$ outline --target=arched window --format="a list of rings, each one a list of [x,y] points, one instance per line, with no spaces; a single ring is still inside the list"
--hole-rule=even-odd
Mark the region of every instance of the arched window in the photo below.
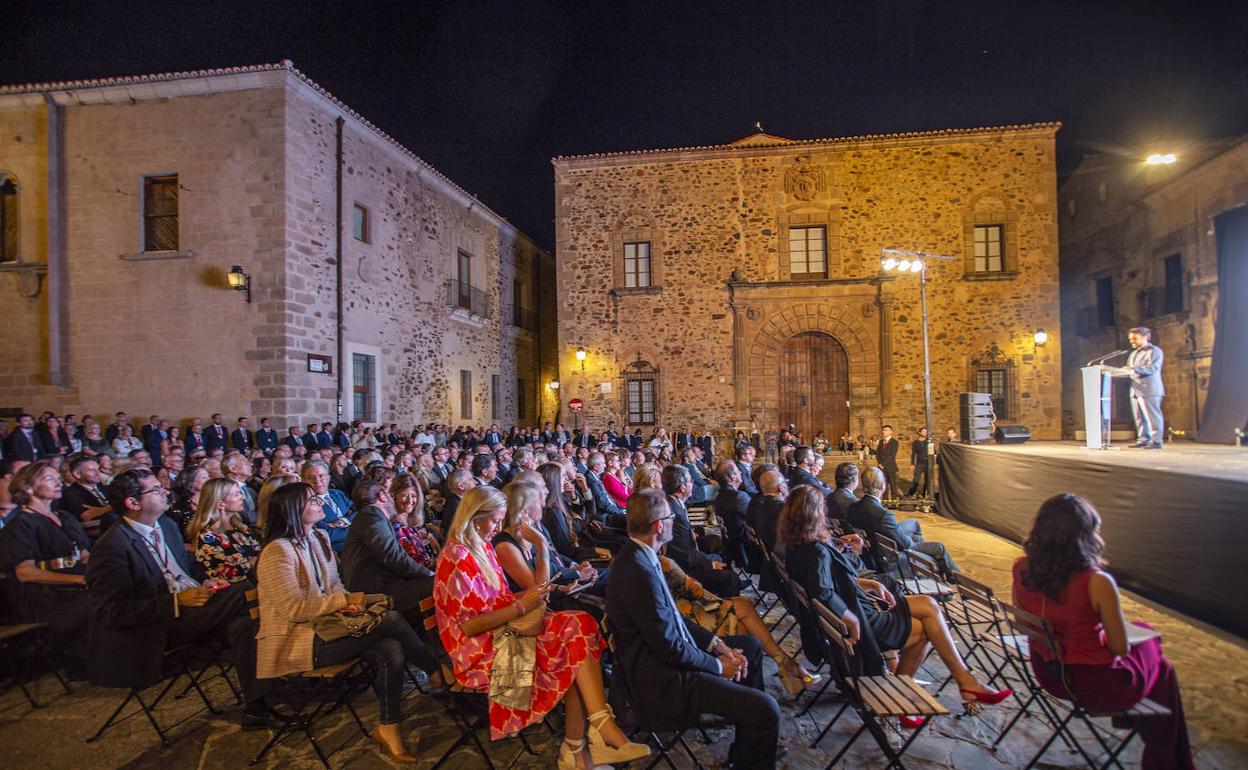
[[[969,376],[969,391],[990,394],[996,421],[1000,423],[1017,418],[1018,408],[1016,390],[1016,362],[1008,357],[994,342],[987,350],[971,361]]]
[[[0,171],[0,262],[15,262],[18,258],[18,192],[16,183],[12,178]]]
[[[632,426],[650,426],[656,424],[658,381],[658,370],[639,356],[636,361],[626,367],[623,373],[625,392],[625,404],[628,424]]]

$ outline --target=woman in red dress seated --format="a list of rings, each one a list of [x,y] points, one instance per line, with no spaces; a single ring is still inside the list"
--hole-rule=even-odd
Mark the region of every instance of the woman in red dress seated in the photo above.
[[[608,451],[603,454],[606,462],[606,469],[602,475],[602,481],[606,492],[620,508],[625,508],[632,490],[630,485],[631,481],[623,471],[620,455],[614,451]]]
[[[499,532],[506,513],[506,497],[494,487],[480,486],[468,491],[457,508],[435,571],[434,596],[439,633],[460,684],[471,690],[488,690],[495,656],[494,631],[544,603],[550,584],[540,585],[515,595],[510,590],[490,542]],[[558,756],[559,770],[592,769],[599,763],[626,762],[649,755],[649,746],[629,742],[606,703],[600,665],[601,645],[596,623],[590,614],[578,611],[546,612],[536,642],[536,658],[530,706],[526,709],[512,708],[491,700],[489,707],[491,734],[495,739],[514,733],[540,720],[562,700],[566,706],[565,739]],[[587,752],[585,722],[588,713],[589,726]]]
[[[1104,542],[1099,534],[1100,516],[1090,503],[1077,495],[1066,493],[1047,499],[1040,507],[1024,547],[1026,555],[1014,564],[1013,598],[1017,607],[1043,618],[1051,628],[1073,693],[1087,708],[1108,711],[1125,710],[1145,697],[1172,710],[1169,717],[1144,717],[1135,725],[1144,744],[1142,764],[1143,770],[1186,770],[1194,767],[1179,689],[1173,665],[1163,654],[1158,637],[1130,645],[1118,590],[1112,576],[1101,570]],[[1038,681],[1045,689],[1061,698],[1068,697],[1052,651],[1039,644],[1031,645],[1031,663]]]

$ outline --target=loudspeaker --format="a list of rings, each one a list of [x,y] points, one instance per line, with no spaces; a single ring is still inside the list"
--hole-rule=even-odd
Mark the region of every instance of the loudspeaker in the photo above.
[[[1026,426],[1020,425],[1001,425],[996,427],[995,431],[993,435],[995,442],[1001,444],[1019,444],[1024,443],[1031,438],[1029,430]]]
[[[991,423],[986,421],[981,425],[975,422],[961,421],[959,435],[962,443],[973,444],[985,443],[991,439],[993,433]]]

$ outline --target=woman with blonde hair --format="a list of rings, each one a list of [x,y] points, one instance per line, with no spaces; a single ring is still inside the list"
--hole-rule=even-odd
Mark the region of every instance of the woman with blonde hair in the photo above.
[[[239,482],[231,479],[212,479],[205,483],[200,492],[196,512],[186,531],[187,540],[193,549],[196,560],[202,565],[209,578],[218,578],[231,582],[246,580],[261,552],[260,544],[242,519],[245,502],[244,493]]]
[[[600,665],[601,645],[595,620],[585,612],[545,612],[545,597],[552,584],[544,582],[515,595],[508,585],[491,542],[501,529],[507,512],[507,500],[503,493],[486,485],[471,489],[460,502],[448,530],[446,544],[438,560],[434,591],[437,624],[443,644],[453,663],[455,677],[463,686],[475,690],[489,690],[494,667],[496,631],[512,623],[528,624],[521,619],[530,613],[540,614],[529,706],[509,706],[491,698],[489,709],[491,736],[498,739],[539,721],[562,700],[565,706],[565,738],[557,758],[559,770],[589,769],[606,762],[626,762],[649,755],[648,746],[631,743],[616,722],[606,702]],[[587,752],[585,722],[588,711],[589,726]]]

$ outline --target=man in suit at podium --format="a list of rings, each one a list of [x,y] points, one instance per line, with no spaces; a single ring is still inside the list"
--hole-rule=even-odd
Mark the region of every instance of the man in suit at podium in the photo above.
[[[1137,432],[1137,442],[1131,446],[1138,448],[1162,449],[1164,435],[1164,419],[1161,409],[1161,402],[1165,392],[1161,374],[1164,356],[1162,350],[1151,343],[1151,330],[1146,327],[1134,327],[1128,331],[1128,339],[1132,349],[1124,368],[1131,373],[1131,399],[1132,413]]]

